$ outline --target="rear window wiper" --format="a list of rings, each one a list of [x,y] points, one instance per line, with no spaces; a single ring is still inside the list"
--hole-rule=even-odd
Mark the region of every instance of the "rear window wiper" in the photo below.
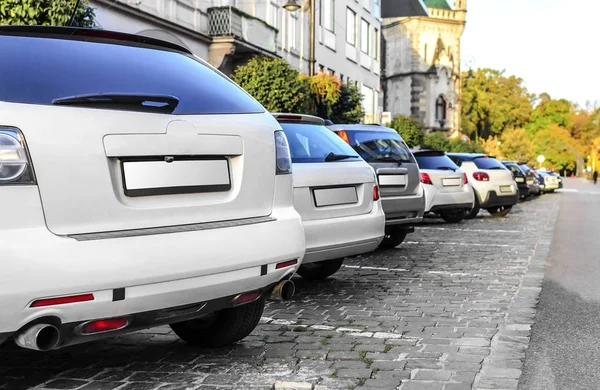
[[[139,94],[115,93],[98,93],[94,94],[88,94],[69,96],[55,99],[51,102],[55,105],[92,106],[119,109],[132,109],[146,111],[156,111],[168,113],[172,113],[176,108],[179,103],[179,99],[175,96],[167,95]]]
[[[359,156],[355,155],[335,154],[334,152],[330,152],[325,158],[324,161],[326,162],[330,162],[342,160],[352,158],[359,158],[357,157]]]

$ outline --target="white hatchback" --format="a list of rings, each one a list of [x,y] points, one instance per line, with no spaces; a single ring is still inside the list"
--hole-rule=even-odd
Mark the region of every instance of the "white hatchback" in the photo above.
[[[428,150],[411,151],[419,165],[421,181],[425,194],[426,203],[425,212],[437,214],[448,223],[457,223],[463,220],[467,214],[474,208],[474,193],[466,175],[444,152]]]
[[[448,153],[447,156],[466,173],[473,188],[475,193],[475,200],[473,208],[466,217],[469,219],[475,218],[481,209],[485,209],[492,215],[498,217],[506,216],[511,210],[514,205],[518,203],[519,197],[519,193],[518,188],[511,171],[496,159],[485,154],[469,153]]]
[[[312,116],[292,114],[273,114],[281,124],[289,142],[293,165],[294,177],[294,206],[301,215],[306,235],[306,255],[297,273],[308,279],[323,279],[338,271],[345,257],[370,252],[377,248],[384,236],[385,216],[382,207],[376,178],[373,168],[367,163],[345,142],[324,126],[324,120]]]
[[[277,121],[237,85],[182,47],[150,38],[101,30],[66,28],[4,26],[0,28],[0,52],[11,61],[1,61],[2,87],[0,91],[0,204],[4,205],[0,221],[0,342],[12,337],[19,346],[36,350],[49,350],[163,324],[170,324],[176,334],[191,345],[214,347],[232,343],[248,335],[257,326],[267,298],[285,299],[294,292],[289,280],[300,264],[306,248],[301,220],[293,205],[291,162],[286,139]]]

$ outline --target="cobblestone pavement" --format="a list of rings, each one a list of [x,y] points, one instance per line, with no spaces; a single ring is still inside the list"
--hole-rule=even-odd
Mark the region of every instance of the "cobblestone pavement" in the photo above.
[[[545,196],[516,206],[506,219],[494,219],[484,212],[475,220],[449,226],[436,219],[428,220],[398,248],[346,260],[344,267],[333,278],[319,282],[307,282],[297,277],[297,295],[288,303],[270,303],[256,331],[236,346],[215,350],[200,350],[188,347],[177,339],[167,327],[156,328],[106,341],[91,343],[47,353],[40,353],[19,349],[11,343],[0,347],[0,389],[164,390],[187,389],[338,389],[368,388],[407,390],[516,389],[529,338],[558,204],[558,194]]]

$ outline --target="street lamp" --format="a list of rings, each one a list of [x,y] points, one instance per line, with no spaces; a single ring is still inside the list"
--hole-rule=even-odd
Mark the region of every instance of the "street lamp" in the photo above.
[[[467,80],[471,80],[475,79],[475,77],[472,68],[474,67],[475,63],[475,59],[473,56],[469,56],[466,60],[461,60],[461,67],[469,68],[469,70],[466,78]]]
[[[309,0],[310,15],[309,20],[309,76],[314,76],[315,54],[315,0]],[[294,12],[298,11],[302,7],[299,5],[297,0],[287,0],[287,3],[282,7],[289,12]]]

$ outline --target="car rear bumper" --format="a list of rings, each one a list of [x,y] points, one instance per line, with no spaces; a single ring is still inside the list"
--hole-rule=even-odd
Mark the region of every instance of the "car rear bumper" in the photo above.
[[[306,238],[306,253],[302,263],[308,263],[340,258],[369,252],[375,250],[383,239],[385,224],[385,216],[381,207],[381,202],[374,202],[374,206],[370,213],[362,215],[318,220],[303,221]]]
[[[240,225],[234,222],[210,229],[112,238],[100,238],[88,237],[84,240],[54,235],[45,226],[37,188],[31,187],[25,189],[14,189],[24,207],[14,229],[0,223],[0,235],[3,241],[11,244],[2,256],[4,282],[0,284],[0,334],[12,334],[33,321],[52,319],[60,327],[85,321],[179,308],[186,305],[206,304],[206,308],[191,315],[199,316],[224,298],[250,291],[261,291],[292,275],[300,264],[304,253],[304,233],[299,215],[291,205],[275,205],[269,220],[259,223]],[[93,293],[93,300],[81,302],[40,307],[30,307],[33,302],[40,299],[76,295]],[[298,259],[297,263],[277,270],[276,263]],[[0,202],[8,200],[4,189],[0,193]],[[153,326],[150,321],[142,326]]]
[[[399,196],[395,197],[382,197],[382,203],[385,214],[386,222],[386,226],[395,225],[411,225],[419,223],[423,220],[423,216],[425,209],[425,195],[421,185],[419,191],[416,195]]]
[[[486,195],[485,199],[480,202],[480,207],[485,209],[486,208],[505,206],[512,206],[518,203],[520,196],[518,192],[514,193],[515,194],[501,195],[500,196],[494,191],[489,191]]]
[[[465,209],[472,209],[474,205],[474,196],[472,188],[468,184],[464,186],[462,191],[456,192],[445,192],[439,191],[432,185],[423,185],[425,194],[426,202],[425,212],[435,212],[440,210]]]

